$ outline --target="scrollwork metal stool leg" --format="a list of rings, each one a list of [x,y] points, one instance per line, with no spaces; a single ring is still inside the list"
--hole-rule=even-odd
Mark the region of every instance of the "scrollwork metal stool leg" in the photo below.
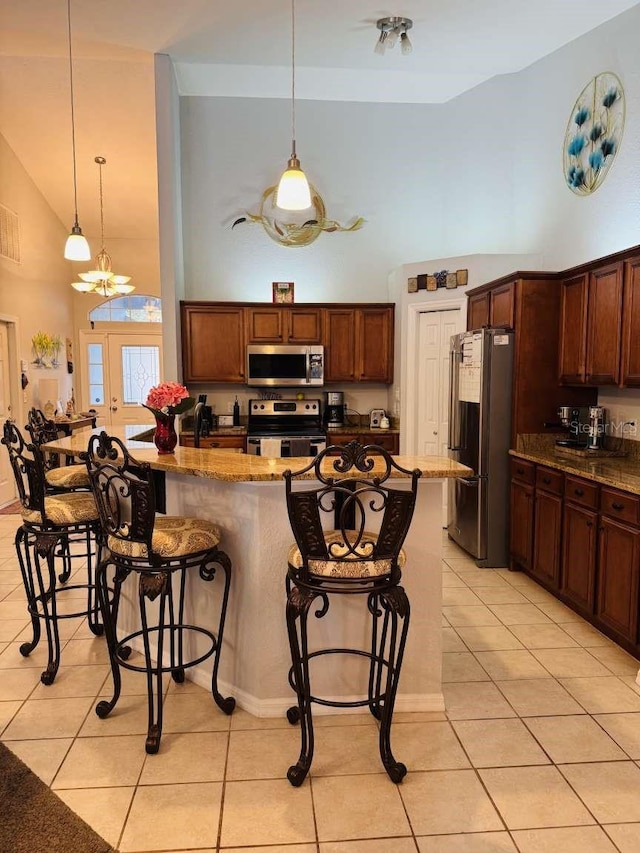
[[[211,566],[210,563],[216,563],[224,570],[224,588],[222,598],[219,623],[214,654],[214,661],[212,675],[212,693],[214,700],[220,709],[227,715],[233,714],[236,704],[234,697],[223,697],[219,691],[218,684],[218,673],[220,658],[223,642],[224,631],[231,579],[232,567],[231,561],[227,554],[220,550],[216,550],[215,554],[209,557],[207,561],[200,569],[200,575],[203,580],[210,581],[214,579],[216,574],[215,566]]]
[[[115,706],[119,698],[121,690],[121,677],[118,659],[118,644],[116,634],[117,616],[121,586],[128,573],[117,569],[114,582],[113,603],[109,602],[109,591],[107,579],[107,569],[110,564],[107,556],[98,563],[95,575],[96,589],[98,597],[109,655],[113,682],[113,694],[111,700],[103,700],[98,703],[95,709],[97,716],[104,720]]]
[[[409,623],[410,609],[409,601],[404,589],[398,586],[380,593],[380,602],[384,610],[384,623],[379,650],[380,658],[384,659],[386,650],[387,673],[379,735],[380,756],[387,773],[393,782],[400,783],[408,771],[406,766],[394,758],[391,748],[390,737],[392,718]],[[398,620],[402,620],[399,639],[398,636]]]
[[[287,718],[292,725],[300,721],[301,729],[301,748],[299,758],[296,764],[289,767],[286,777],[295,788],[302,784],[308,773],[312,762],[314,750],[314,737],[311,707],[311,695],[309,669],[307,626],[309,608],[318,593],[292,586],[287,596],[286,617],[292,662],[290,681],[296,693],[298,704],[287,711]]]

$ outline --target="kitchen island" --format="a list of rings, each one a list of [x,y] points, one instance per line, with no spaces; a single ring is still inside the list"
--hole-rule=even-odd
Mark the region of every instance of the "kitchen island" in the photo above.
[[[288,549],[292,541],[285,503],[284,470],[305,468],[308,459],[265,458],[223,451],[177,447],[173,455],[158,455],[153,445],[135,440],[136,431],[127,426],[126,434],[114,427],[110,432],[123,438],[133,456],[164,475],[167,515],[197,516],[215,522],[222,531],[221,548],[229,554],[234,567],[219,675],[221,692],[235,697],[239,705],[255,716],[280,716],[293,703],[294,695],[287,682],[290,660],[285,618],[285,581]],[[444,707],[441,684],[441,615],[442,481],[470,473],[468,468],[443,457],[396,457],[398,464],[407,469],[419,468],[422,472],[414,517],[404,548],[407,558],[402,581],[411,602],[411,620],[396,705],[396,711],[442,711]],[[313,620],[311,640],[314,646],[359,646],[366,649],[370,641],[366,621],[366,604],[361,596],[337,596],[325,618]],[[320,659],[313,673],[315,693],[345,699],[366,693],[367,673],[360,659],[345,660],[343,667],[322,666],[329,658]],[[212,626],[214,614],[218,612],[220,584],[202,584],[196,577],[188,593],[187,622]],[[124,585],[119,623],[123,632],[136,629],[137,591],[132,583]],[[50,443],[45,448],[75,455],[87,448],[89,431]],[[206,662],[188,671],[188,676],[203,687],[210,688],[210,667]],[[394,481],[402,488],[402,477]]]

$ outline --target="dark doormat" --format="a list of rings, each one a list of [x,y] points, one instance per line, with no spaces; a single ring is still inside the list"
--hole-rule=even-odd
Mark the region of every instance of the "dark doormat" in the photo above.
[[[61,800],[17,757],[0,742],[0,853],[115,853],[114,849],[96,833]]]
[[[22,505],[19,500],[0,508],[0,514],[20,514],[22,507]]]

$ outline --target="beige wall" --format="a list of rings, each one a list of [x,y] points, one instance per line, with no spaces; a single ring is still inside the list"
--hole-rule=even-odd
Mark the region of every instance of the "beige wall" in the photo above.
[[[31,338],[38,330],[59,335],[64,339],[73,336],[73,292],[69,286],[72,274],[71,264],[63,258],[66,229],[53,212],[3,137],[0,134],[0,202],[18,215],[20,228],[21,262],[17,263],[0,257],[0,314],[17,316],[19,325],[18,358],[28,361],[29,384],[22,398],[22,412],[18,413],[21,418],[30,404],[39,403],[38,382],[39,378],[58,379],[61,398],[65,401],[71,391],[73,377],[67,374],[65,359],[61,368],[46,370],[36,369],[32,364]]]

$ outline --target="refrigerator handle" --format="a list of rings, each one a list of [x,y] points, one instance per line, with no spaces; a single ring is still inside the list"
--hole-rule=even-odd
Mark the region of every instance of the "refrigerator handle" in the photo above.
[[[455,451],[462,449],[460,445],[460,433],[458,415],[459,411],[458,374],[457,368],[461,353],[456,352],[454,348],[450,353],[449,411],[449,422],[448,449]]]

